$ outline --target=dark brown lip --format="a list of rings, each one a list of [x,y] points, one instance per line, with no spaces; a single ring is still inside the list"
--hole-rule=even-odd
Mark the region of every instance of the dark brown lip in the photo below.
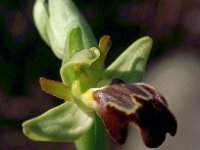
[[[107,129],[109,133],[114,140],[120,144],[124,143],[126,139],[129,124],[134,123],[138,126],[141,132],[144,143],[149,147],[153,148],[157,147],[162,144],[165,139],[166,132],[169,132],[173,136],[175,135],[177,128],[177,123],[175,118],[168,108],[167,102],[162,95],[158,92],[151,86],[144,83],[128,84],[121,80],[115,78],[108,87],[98,90],[93,93],[93,99],[97,102],[98,106],[96,110],[97,114],[99,115]]]

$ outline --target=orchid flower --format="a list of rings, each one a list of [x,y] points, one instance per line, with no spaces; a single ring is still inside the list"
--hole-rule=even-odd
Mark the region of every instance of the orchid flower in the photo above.
[[[111,65],[106,68],[104,64],[108,51],[111,47],[111,41],[110,36],[106,35],[101,38],[98,45],[90,28],[79,12],[74,3],[70,0],[49,0],[48,2],[44,0],[37,0],[34,7],[34,19],[38,30],[41,36],[44,40],[52,49],[55,55],[62,60],[60,72],[62,81],[55,81],[41,77],[40,82],[41,88],[46,92],[63,100],[63,104],[51,109],[39,116],[23,123],[23,131],[26,136],[32,140],[39,141],[66,142],[75,142],[78,150],[86,150],[109,149],[107,133],[111,136],[113,140],[120,144],[124,143],[126,139],[129,125],[135,124],[141,132],[144,143],[149,147],[158,147],[164,140],[167,132],[175,136],[177,125],[175,118],[168,108],[167,102],[162,95],[149,85],[141,82],[145,69],[149,53],[152,46],[152,39],[148,36],[141,38],[129,46]]]

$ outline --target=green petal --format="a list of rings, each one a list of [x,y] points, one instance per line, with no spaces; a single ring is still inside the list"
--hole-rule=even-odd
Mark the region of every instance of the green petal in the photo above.
[[[91,73],[89,68],[91,64],[99,58],[100,54],[99,50],[95,48],[90,48],[92,49],[85,49],[81,51],[80,51],[75,54],[63,65],[62,66],[60,72],[63,82],[67,85],[71,85],[73,81],[77,80],[78,79],[82,80],[83,82],[87,80],[87,82],[90,76],[92,79],[93,75]]]
[[[105,70],[104,67],[105,69],[104,65],[105,59],[109,49],[110,49],[111,45],[111,40],[109,35],[105,35],[100,38],[98,48],[99,46],[100,55],[99,59],[93,64],[94,69],[103,70],[101,71]]]
[[[73,96],[72,96],[70,87],[67,86],[61,82],[58,82],[53,80],[49,80],[42,77],[40,79],[40,83],[42,90],[58,98],[62,99],[66,101],[70,101],[73,100]]]
[[[55,50],[53,51],[58,51],[62,55],[58,57],[60,58],[64,58],[63,57],[65,46],[65,44],[67,40],[67,36],[70,31],[71,30],[75,27],[80,27],[82,32],[84,47],[84,48],[88,48],[98,45],[95,43],[97,43],[93,34],[89,26],[77,8],[74,4],[72,0],[49,0],[49,9],[50,19],[51,29],[53,33],[53,39],[56,39],[56,42],[50,39],[51,45],[53,44],[55,45],[51,47]]]
[[[93,114],[87,114],[85,113],[81,110],[74,104],[69,102],[67,102],[63,104],[54,108],[35,118],[27,121],[23,123],[23,132],[26,136],[32,140],[39,141],[47,141],[60,142],[73,141],[77,139],[82,136],[85,132],[89,130],[93,123]]]
[[[141,38],[135,42],[129,47],[106,69],[105,74],[111,79],[115,78],[119,78],[128,82],[139,82],[142,80],[146,65],[147,60],[152,46],[152,39],[149,37],[144,37],[142,38]]]
[[[49,45],[50,45],[49,43],[49,39],[47,33],[47,24],[49,16],[48,11],[48,7],[46,2],[44,1],[46,0],[37,0],[34,5],[33,11],[33,15],[34,21],[39,32],[39,33],[44,41]]]
[[[111,39],[109,35],[105,35],[101,37],[99,43],[99,48],[101,52],[102,57],[106,57],[107,54],[109,49],[110,49],[110,48],[112,44]]]

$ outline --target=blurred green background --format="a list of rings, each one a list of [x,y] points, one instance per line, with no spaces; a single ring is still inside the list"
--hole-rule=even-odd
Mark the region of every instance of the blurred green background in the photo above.
[[[178,132],[174,139],[167,135],[167,141],[158,149],[163,150],[198,150],[200,147],[199,139],[200,131],[199,107],[200,85],[200,24],[200,0],[117,0],[113,1],[109,0],[83,0],[74,0],[78,7],[85,17],[91,26],[98,40],[103,34],[110,34],[112,41],[112,47],[106,61],[106,65],[110,64],[122,51],[134,41],[140,37],[147,35],[153,37],[154,43],[147,68],[147,72],[144,80],[150,83],[163,93],[166,98],[169,102],[169,106],[175,114],[179,123]],[[61,61],[54,56],[50,48],[43,42],[38,33],[33,22],[32,11],[34,0],[1,0],[0,3],[0,150],[42,150],[46,149],[50,150],[59,149],[75,150],[73,144],[33,142],[29,140],[22,134],[21,127],[21,123],[25,120],[38,115],[62,102],[62,101],[44,93],[40,89],[38,82],[39,77],[43,76],[55,80],[60,80],[59,71]],[[112,148],[116,150],[130,150],[134,149],[139,150],[148,149],[143,146],[139,132],[131,128],[128,140],[124,146],[118,146],[112,142]]]

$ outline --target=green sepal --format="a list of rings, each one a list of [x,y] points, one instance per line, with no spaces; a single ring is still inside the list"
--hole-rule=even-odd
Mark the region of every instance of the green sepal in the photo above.
[[[36,0],[36,1],[33,8],[33,16],[36,27],[40,35],[45,42],[49,45],[50,45],[49,39],[47,33],[47,24],[49,16],[48,11],[48,7],[47,2],[44,1],[46,0]]]
[[[62,99],[66,101],[71,101],[73,100],[73,96],[71,92],[71,88],[67,86],[61,82],[56,81],[47,79],[43,77],[41,77],[40,80],[40,85],[42,90],[58,98]]]
[[[27,121],[22,124],[23,128],[23,132],[26,136],[32,140],[39,141],[43,141],[62,142],[73,141],[78,139],[80,137],[90,129],[93,123],[94,114],[93,113],[89,114],[84,112],[80,109],[73,103],[69,102],[66,102],[52,109],[37,117]]]
[[[84,49],[83,39],[82,37],[82,33],[80,27],[74,27],[73,30],[72,28],[68,34],[66,43],[65,48],[64,56],[63,57],[62,64],[66,64],[64,63],[68,60],[77,52]]]
[[[93,47],[94,48],[89,49],[85,49],[80,51],[75,54],[63,65],[62,66],[60,71],[61,77],[63,81],[66,85],[70,85],[71,87],[72,82],[76,80],[80,80],[84,82],[89,80],[92,82],[91,78],[93,78],[92,70],[89,68],[91,64],[99,58],[100,54],[99,50],[98,49]]]
[[[91,29],[83,17],[80,13],[76,6],[73,2],[72,0],[49,0],[48,3],[49,3],[50,25],[51,30],[54,37],[51,39],[56,39],[56,41],[50,39],[51,45],[54,44],[52,47],[54,51],[58,51],[61,55],[57,55],[57,57],[62,58],[63,58],[64,52],[65,47],[67,39],[67,36],[71,29],[73,29],[75,27],[80,27],[82,32],[84,47],[86,49],[97,45],[97,43]]]
[[[152,40],[150,37],[147,36],[139,39],[130,46],[107,68],[105,72],[106,76],[110,79],[117,78],[130,82],[141,82],[141,81],[143,77],[147,61],[150,51],[151,50],[153,41]]]

